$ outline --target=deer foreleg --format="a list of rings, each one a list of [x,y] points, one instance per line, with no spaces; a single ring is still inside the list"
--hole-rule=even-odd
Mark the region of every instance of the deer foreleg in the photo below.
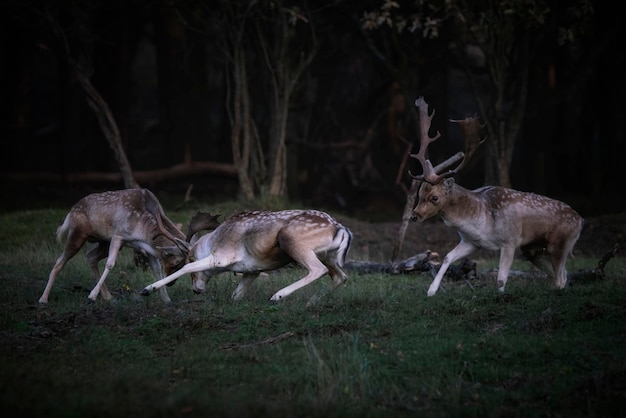
[[[109,243],[104,241],[97,242],[95,246],[88,250],[86,255],[88,260],[88,262],[94,276],[96,283],[100,277],[100,272],[98,266],[99,261],[107,257],[109,249]],[[105,300],[109,300],[113,297],[108,290],[105,283],[103,283],[100,289],[100,293]]]
[[[514,246],[510,246],[506,247],[502,247],[500,251],[499,267],[497,279],[498,290],[501,292],[504,292],[510,269],[514,258],[516,247]]]
[[[111,239],[109,246],[109,251],[104,270],[102,275],[98,281],[96,285],[90,293],[88,299],[95,301],[100,291],[104,284],[106,278],[115,265],[117,256],[123,242],[122,238],[116,236]],[[106,293],[109,293],[107,289]]]
[[[442,264],[438,272],[430,286],[427,292],[427,296],[433,296],[437,291],[440,285],[442,279],[451,264],[457,260],[466,256],[470,254],[475,251],[477,247],[469,242],[461,241],[458,245],[445,256]]]
[[[184,266],[179,270],[162,279],[159,280],[145,287],[140,293],[143,296],[147,296],[152,292],[165,286],[185,274],[205,271],[214,267],[215,261],[213,256],[208,256],[208,257],[189,263]]]
[[[158,258],[146,252],[149,264],[156,278],[159,280],[163,278],[163,269],[161,263]],[[167,303],[171,303],[171,300],[167,291],[167,287],[160,287],[159,290],[159,294],[163,302]]]
[[[245,296],[249,288],[252,283],[259,275],[259,273],[244,273],[238,284],[237,288],[235,290],[232,295],[232,300],[239,300]]]

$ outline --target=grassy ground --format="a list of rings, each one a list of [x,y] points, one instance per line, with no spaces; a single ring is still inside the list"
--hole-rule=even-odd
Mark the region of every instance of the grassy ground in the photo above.
[[[609,263],[605,280],[580,280],[563,290],[555,290],[546,278],[510,279],[506,294],[498,294],[495,283],[484,277],[472,284],[444,282],[446,290],[429,299],[424,295],[432,278],[427,275],[350,274],[349,282],[312,308],[305,308],[306,300],[329,284],[326,277],[275,305],[267,302],[275,291],[305,275],[299,268],[286,268],[259,279],[247,299],[235,304],[229,300],[238,278],[226,273],[213,279],[205,295],[193,295],[186,276],[168,289],[174,303],[166,306],[156,294],[146,298],[137,295],[154,278],[133,266],[131,254],[126,250],[106,282],[116,300],[87,303],[86,298],[94,283],[82,253],[69,262],[53,288],[47,307],[36,305],[60,248],[52,235],[67,209],[43,209],[0,214],[0,407],[1,416],[96,417],[233,417],[266,416],[320,417],[461,416],[499,417],[503,416],[588,417],[622,416],[626,398],[626,294],[623,287],[626,265],[621,255]],[[594,269],[597,257],[577,257],[568,270]],[[184,222],[194,211],[167,211],[175,221]],[[481,268],[494,267],[495,257],[478,260]],[[232,213],[231,206],[204,208],[216,213]],[[354,259],[364,255],[356,242]],[[530,269],[529,265],[516,262],[515,269]]]

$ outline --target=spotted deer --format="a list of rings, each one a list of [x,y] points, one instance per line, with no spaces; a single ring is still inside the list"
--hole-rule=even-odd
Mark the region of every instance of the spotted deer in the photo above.
[[[225,220],[214,231],[202,236],[191,246],[188,258],[189,263],[174,273],[144,288],[141,295],[147,295],[183,275],[189,273],[192,279],[192,288],[195,293],[205,292],[207,279],[214,275],[227,271],[243,273],[232,295],[232,300],[238,300],[244,297],[253,281],[263,272],[274,270],[294,262],[305,268],[308,272],[304,277],[277,292],[271,297],[271,301],[278,301],[327,274],[332,278],[329,292],[346,282],[347,276],[342,269],[352,238],[351,232],[325,212],[314,210],[285,210],[283,211],[255,211],[238,213]],[[308,301],[310,305],[319,297],[315,296]]]
[[[38,302],[42,304],[47,303],[51,289],[59,273],[70,259],[88,242],[97,243],[86,252],[89,264],[97,282],[88,297],[93,302],[101,292],[104,299],[111,300],[111,295],[105,284],[105,279],[115,264],[118,253],[122,245],[136,250],[136,259],[146,259],[157,279],[169,274],[179,269],[184,264],[189,249],[183,233],[165,214],[161,205],[154,194],[146,189],[128,189],[91,194],[79,200],[71,209],[57,230],[56,235],[59,242],[65,240],[65,247],[52,268],[44,291]],[[98,261],[107,258],[103,274],[99,274]],[[171,301],[165,288],[160,291],[161,299],[166,302]]]
[[[557,288],[564,288],[567,282],[566,261],[579,237],[584,222],[582,217],[567,204],[541,195],[495,186],[486,186],[470,191],[455,183],[453,176],[464,166],[480,143],[480,125],[477,117],[456,121],[462,128],[466,142],[466,152],[462,161],[455,169],[439,174],[434,170],[431,161],[425,157],[428,145],[440,137],[439,131],[433,138],[429,136],[430,123],[434,113],[428,115],[428,106],[421,96],[415,103],[419,110],[421,139],[419,153],[410,155],[419,161],[423,170],[423,175],[411,176],[421,182],[418,194],[418,202],[412,213],[412,221],[421,222],[436,215],[440,216],[445,224],[457,230],[460,237],[459,244],[445,256],[440,268],[427,292],[428,297],[435,295],[448,268],[455,261],[469,255],[480,248],[500,251],[497,285],[500,292],[504,292],[510,268],[517,249],[521,249],[523,256],[555,280]]]

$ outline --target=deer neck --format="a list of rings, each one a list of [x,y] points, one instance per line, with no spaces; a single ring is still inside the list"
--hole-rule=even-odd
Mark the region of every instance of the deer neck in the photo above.
[[[467,225],[480,221],[485,212],[485,201],[477,194],[457,184],[454,184],[449,195],[448,199],[442,209],[440,214],[442,219],[446,225],[460,229]]]

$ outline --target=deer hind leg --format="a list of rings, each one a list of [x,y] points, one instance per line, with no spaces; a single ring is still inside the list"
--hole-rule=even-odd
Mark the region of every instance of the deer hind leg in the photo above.
[[[551,254],[548,254],[545,247],[546,247],[545,243],[542,243],[538,245],[529,245],[522,247],[522,251],[525,258],[542,271],[552,278],[556,278],[555,271],[552,262],[552,258]]]
[[[318,258],[314,251],[310,250],[307,250],[302,252],[292,251],[289,255],[300,265],[308,270],[308,274],[306,276],[292,284],[280,290],[273,295],[270,300],[273,301],[278,301],[286,297],[295,291],[313,282],[329,272],[329,270]]]
[[[340,269],[334,262],[328,262],[323,261],[328,270],[328,274],[329,274],[332,280],[330,285],[328,289],[312,296],[307,303],[305,307],[310,307],[315,305],[322,298],[326,296],[340,286],[344,285],[347,281],[347,274]]]
[[[552,242],[544,242],[532,245],[528,245],[522,248],[524,256],[536,266],[550,277],[554,279],[555,283],[558,288],[564,288],[567,283],[567,273],[565,267],[567,257],[573,247],[573,243],[569,245],[554,241]]]
[[[328,295],[332,292],[337,288],[343,285],[347,282],[348,276],[339,266],[337,259],[329,259],[321,258],[321,262],[325,265],[328,270],[328,273],[331,279],[331,283],[328,289],[320,291],[319,293],[312,296],[307,303],[305,307],[310,307],[315,305],[319,300]]]
[[[348,276],[341,268],[338,263],[336,259],[330,258],[332,259],[321,259],[321,262],[325,265],[332,280],[331,291],[347,282]]]
[[[236,301],[242,299],[246,295],[249,288],[252,283],[259,275],[259,273],[244,273],[232,295],[232,300]]]
[[[99,279],[96,285],[90,293],[88,297],[91,301],[95,301],[103,286],[105,280],[109,273],[115,265],[117,256],[123,242],[121,237],[115,236],[111,239],[109,246],[109,250],[108,255],[103,273]]]
[[[530,248],[524,248],[523,251],[525,257],[536,267],[554,279],[557,277],[552,262],[552,255],[546,253],[544,245],[540,247]]]
[[[570,244],[569,242],[563,245],[558,245],[548,248],[551,258],[551,264],[553,272],[552,276],[555,280],[556,288],[562,289],[566,287],[568,278],[567,276],[566,265],[567,258],[574,246],[574,240]]]
[[[48,281],[43,293],[38,302],[42,304],[48,303],[48,298],[52,287],[59,273],[70,259],[74,257],[86,241],[86,238],[74,233],[70,233],[68,236],[65,249],[57,259],[49,275]]]

